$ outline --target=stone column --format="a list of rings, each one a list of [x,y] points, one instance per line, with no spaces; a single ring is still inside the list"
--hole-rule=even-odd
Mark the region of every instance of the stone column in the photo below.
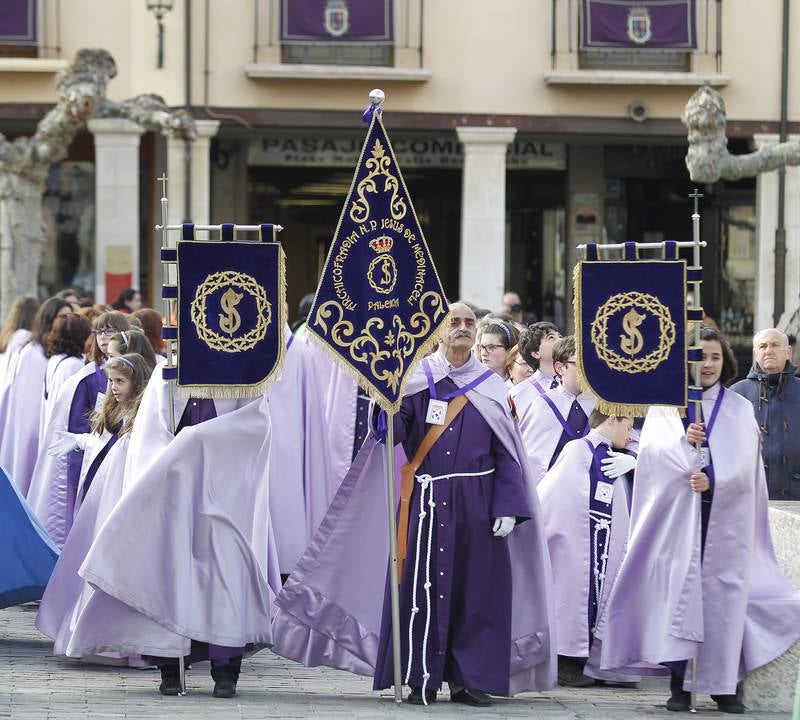
[[[139,286],[139,247],[140,237],[139,196],[139,151],[140,139],[144,129],[125,118],[89,119],[88,128],[94,136],[95,148],[95,200],[96,204],[95,239],[95,298],[98,303],[112,302],[124,288]]]
[[[756,176],[757,260],[754,327],[755,331],[773,326],[775,265],[775,230],[777,226],[778,196],[778,170]],[[796,201],[800,194],[800,167],[786,167],[785,208],[784,222],[786,230],[787,253],[785,258],[786,274],[784,305],[786,311],[790,313],[797,309],[800,292],[800,206]],[[770,144],[778,144],[778,134],[755,134],[753,143],[757,149]],[[800,135],[789,135],[788,140],[797,142]]]
[[[184,141],[172,138],[167,139],[167,166],[169,209],[169,223],[178,223],[190,219],[196,224],[208,224],[210,220],[210,141],[218,132],[220,122],[215,120],[195,120],[198,138],[187,147],[191,155],[190,218],[185,218],[185,194],[186,190],[185,173],[185,156],[187,145]]]
[[[464,160],[462,183],[460,280],[459,297],[486,308],[497,310],[505,289],[506,225],[506,153],[517,132],[516,128],[456,127],[458,137],[463,146]]]

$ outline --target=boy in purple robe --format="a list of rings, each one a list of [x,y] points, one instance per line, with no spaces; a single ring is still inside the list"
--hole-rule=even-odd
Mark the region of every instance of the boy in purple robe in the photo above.
[[[760,453],[759,431],[749,401],[722,387],[736,375],[734,357],[724,337],[716,329],[702,329],[702,421],[691,412],[687,428],[673,408],[651,408],[642,431],[632,504],[628,547],[606,607],[606,626],[595,633],[601,641],[601,669],[613,669],[643,663],[664,664],[672,670],[671,695],[665,707],[673,711],[689,711],[692,679],[687,662],[696,660],[696,692],[710,694],[722,712],[741,714],[746,709],[737,695],[737,684],[747,674],[780,656],[800,638],[800,592],[788,581],[777,563],[768,524],[765,475]]]
[[[412,459],[430,427],[429,400],[447,402],[465,393],[468,403],[437,440],[415,473],[407,538],[408,550],[400,585],[403,676],[412,689],[408,702],[421,705],[435,701],[438,689],[448,681],[451,701],[477,706],[490,705],[489,694],[505,695],[553,686],[555,649],[551,639],[550,572],[537,500],[519,435],[507,404],[505,384],[497,374],[481,365],[470,353],[475,334],[475,314],[464,304],[451,305],[451,324],[438,352],[426,358],[417,374],[410,379],[400,412],[395,417],[395,436]],[[373,676],[375,690],[393,685],[393,660],[386,564],[387,552],[383,458],[386,451],[370,436],[353,464],[315,538],[275,602],[280,608],[273,624],[274,651],[308,665],[323,664]]]
[[[630,418],[604,415],[595,408],[590,417],[590,431],[586,437],[568,442],[558,460],[541,481],[538,490],[546,523],[545,528],[551,560],[558,570],[554,578],[555,605],[559,658],[558,683],[570,687],[589,687],[598,679],[629,683],[635,682],[638,678],[588,670],[584,675],[584,667],[597,656],[597,648],[593,647],[595,628],[602,623],[602,613],[623,555],[628,526],[628,517],[635,456],[621,452],[628,443],[632,422]]]
[[[574,336],[566,336],[558,340],[553,347],[552,353],[554,369],[561,382],[558,387],[535,396],[527,405],[515,399],[523,441],[537,482],[541,481],[548,469],[554,465],[565,445],[571,440],[584,437],[589,429],[589,416],[594,408],[595,402],[593,397],[585,393],[583,381],[578,371],[575,340]]]

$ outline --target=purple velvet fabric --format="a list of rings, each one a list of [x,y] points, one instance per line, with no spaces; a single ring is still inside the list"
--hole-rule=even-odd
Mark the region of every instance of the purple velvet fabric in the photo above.
[[[490,535],[494,517],[513,516],[520,522],[531,517],[521,468],[473,405],[468,404],[430,451],[417,474],[435,477],[455,473],[473,473],[494,469],[494,474],[477,477],[444,478],[433,482],[435,502],[432,536],[431,569],[431,627],[427,647],[428,689],[438,689],[444,681],[501,695],[509,695],[511,616],[511,572],[507,541]],[[413,628],[413,653],[409,685],[420,687],[423,683],[422,651],[425,626],[425,558],[430,516],[420,521],[420,484],[416,482],[411,499],[407,556],[400,588],[403,673],[406,674],[409,653],[408,640],[415,572],[418,561],[416,598],[420,610]],[[430,396],[428,389],[406,398],[395,418],[395,440],[402,443],[407,456],[413,456],[429,427],[424,421]],[[387,585],[374,687],[378,690],[393,685],[390,601]],[[459,387],[447,376],[435,384],[440,398]],[[419,523],[423,523],[420,559],[416,558],[416,541]]]

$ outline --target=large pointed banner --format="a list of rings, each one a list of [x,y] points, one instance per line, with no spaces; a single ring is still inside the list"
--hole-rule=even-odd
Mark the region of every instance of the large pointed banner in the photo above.
[[[575,319],[578,363],[581,374],[590,391],[597,397],[599,411],[611,414],[644,415],[650,405],[686,408],[688,396],[697,389],[687,387],[687,361],[697,359],[697,348],[687,349],[687,321],[699,319],[694,315],[703,311],[686,310],[687,277],[694,281],[701,268],[687,268],[684,260],[677,259],[676,243],[666,243],[664,260],[637,260],[635,243],[626,243],[626,260],[598,261],[596,244],[587,246],[587,258],[575,266]]]
[[[307,323],[307,329],[340,363],[344,364],[382,409],[392,413],[399,408],[405,380],[415,365],[433,346],[448,315],[445,296],[378,109],[373,115],[350,190],[344,205]]]
[[[178,341],[177,386],[184,394],[208,398],[244,398],[259,396],[280,373],[285,353],[284,330],[286,314],[284,254],[280,243],[274,241],[274,225],[261,225],[261,242],[233,241],[233,224],[222,224],[222,241],[199,241],[194,239],[194,224],[184,224],[182,239],[173,253],[178,264],[178,286],[164,286],[161,296],[177,298],[178,320],[176,335]]]

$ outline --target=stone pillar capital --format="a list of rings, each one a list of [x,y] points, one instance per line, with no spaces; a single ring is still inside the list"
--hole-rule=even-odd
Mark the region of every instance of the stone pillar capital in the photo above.
[[[138,139],[146,130],[139,125],[125,118],[93,118],[87,121],[87,126],[89,130],[95,137],[95,142],[106,136],[127,136]]]
[[[505,152],[508,146],[515,138],[518,129],[511,127],[481,127],[461,126],[456,128],[458,138],[464,147],[464,152]]]

